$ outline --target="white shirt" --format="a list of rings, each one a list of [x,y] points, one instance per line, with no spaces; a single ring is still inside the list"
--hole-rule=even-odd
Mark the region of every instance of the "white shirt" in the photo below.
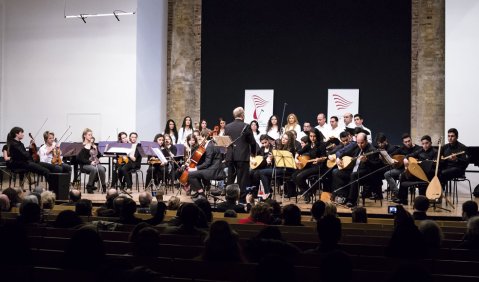
[[[328,137],[329,139],[330,134],[329,132],[331,129],[329,125],[330,124],[325,123],[323,126],[317,125],[315,128],[319,130],[323,135],[324,136],[324,140],[322,141],[327,141]]]
[[[338,139],[340,139],[340,133],[344,130],[338,126],[334,129],[331,128],[329,132],[329,136],[327,137],[334,137]]]
[[[267,132],[267,136],[268,135],[275,140],[279,139],[280,137],[280,136],[279,132],[277,128],[273,128],[271,129]]]
[[[372,143],[372,131],[363,125],[360,125],[362,126],[358,126],[360,127],[364,130],[369,131],[369,135],[367,135],[367,139],[369,143]]]
[[[254,137],[255,140],[257,144],[261,147],[260,136],[262,135],[260,134],[253,133]]]
[[[49,163],[51,164],[53,157],[52,151],[51,150],[49,154],[47,154],[47,149],[48,149],[46,144],[45,144],[41,146],[38,152],[39,153],[40,161],[40,162]]]
[[[193,133],[193,130],[190,128],[188,129],[181,127],[178,133],[178,139],[177,144],[185,144],[186,142],[186,138],[188,135]]]

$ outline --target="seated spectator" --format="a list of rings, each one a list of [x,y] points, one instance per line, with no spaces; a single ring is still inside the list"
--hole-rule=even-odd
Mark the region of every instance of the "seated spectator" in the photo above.
[[[239,198],[240,194],[240,189],[238,184],[231,184],[226,186],[225,191],[225,201],[218,204],[216,208],[216,211],[220,212],[224,212],[227,210],[233,210],[237,213],[245,213],[246,211],[244,206],[239,204],[238,203]]]
[[[41,186],[37,186],[35,187],[34,187],[32,191],[31,190],[30,195],[35,195],[38,199],[38,203],[41,208],[42,206],[41,199],[41,195],[44,191],[44,190]]]
[[[115,212],[113,203],[115,199],[119,196],[117,189],[112,188],[107,191],[105,204],[98,208],[96,212],[98,216],[107,217],[115,217],[119,215]]]
[[[413,216],[414,220],[423,220],[427,219],[427,215],[426,213],[429,207],[429,200],[426,196],[422,195],[418,195],[414,200],[413,208],[414,208]]]
[[[349,255],[343,251],[339,250],[335,250],[324,255],[320,262],[319,281],[326,282],[332,282],[341,281],[343,282],[352,281],[353,271],[353,264],[351,259]]]
[[[478,215],[478,205],[475,201],[469,200],[465,202],[464,202],[462,206],[462,218],[464,221],[468,221],[471,218]]]
[[[179,198],[175,196],[171,196],[169,200],[168,199],[167,208],[169,210],[178,210],[181,204],[180,198]]]
[[[207,199],[202,197],[199,197],[194,203],[197,205],[201,212],[200,213],[200,218],[198,223],[198,227],[201,228],[209,228],[209,223],[211,223],[213,216],[211,206]]]
[[[65,203],[61,205],[70,206],[75,206],[76,202],[78,202],[81,198],[81,191],[78,189],[71,189],[69,192],[69,201],[66,203]]]
[[[205,249],[201,257],[203,261],[214,262],[242,262],[243,259],[239,243],[239,238],[238,234],[231,229],[229,224],[225,221],[218,220],[211,224],[210,231],[205,241]]]
[[[367,223],[368,220],[367,216],[367,212],[366,208],[362,207],[356,207],[352,209],[352,222],[355,223]]]
[[[78,216],[88,216],[86,217],[92,216],[92,201],[88,199],[80,199],[75,205],[75,212],[76,212]]]
[[[133,249],[133,256],[145,258],[145,257],[152,258],[158,257],[160,254],[160,244],[159,246],[160,240],[159,233],[156,229],[147,226],[141,229],[138,233],[134,242]]]
[[[20,213],[18,218],[18,222],[25,224],[32,224],[36,225],[40,224],[41,220],[41,210],[39,205],[32,200],[33,201],[27,200],[27,197],[22,204],[20,208]],[[36,196],[32,196],[30,197],[34,197]]]
[[[165,203],[160,201],[161,202],[154,202],[150,205],[150,209],[152,217],[151,219],[145,220],[145,222],[153,226],[158,225],[163,223],[166,213],[166,205]]]
[[[53,192],[49,191],[45,191],[41,193],[41,195],[42,209],[46,209],[50,210],[54,208],[55,204],[56,196]]]
[[[271,216],[270,223],[268,224],[277,225],[281,225],[283,220],[282,219],[282,210],[281,206],[276,200],[269,198],[270,199],[266,199],[265,202],[267,204],[271,207]],[[254,200],[253,203],[254,205]]]
[[[271,208],[268,204],[264,203],[259,203],[254,206],[251,209],[249,217],[241,219],[237,222],[240,224],[269,224],[271,221]]]
[[[148,192],[141,192],[138,197],[139,199],[140,207],[137,208],[137,212],[143,214],[149,214],[151,213],[150,206],[151,202],[152,204],[152,195]]]
[[[225,211],[223,216],[226,218],[237,218],[237,214],[235,210],[229,209]]]
[[[21,203],[25,195],[24,190],[20,187],[15,187],[14,189],[17,193],[18,199],[20,203]]]
[[[10,210],[14,207],[19,207],[21,203],[21,202],[16,191],[12,188],[8,188],[4,190],[3,190],[2,194],[7,196],[9,199],[10,206]]]
[[[181,211],[185,203],[182,203],[176,211],[176,215],[169,220],[168,223],[169,226],[179,226],[181,224],[180,217]]]
[[[11,209],[10,205],[10,201],[7,195],[1,194],[0,195],[0,211],[3,212],[9,212]]]
[[[323,217],[327,215],[337,216],[337,206],[332,203],[325,203],[325,211]]]
[[[283,238],[280,229],[276,226],[273,225],[265,227],[254,237],[245,241],[244,244],[244,251],[247,258],[249,262],[260,262],[263,257],[270,255],[276,255],[288,258],[290,260],[294,260],[300,251],[297,247],[285,241]]]
[[[324,202],[320,200],[318,200],[314,202],[311,208],[311,211],[312,219],[316,221],[319,221],[323,216],[324,215],[326,206]]]
[[[53,225],[54,227],[59,228],[74,228],[79,226],[83,224],[82,220],[76,212],[71,210],[62,210],[58,215]]]
[[[394,220],[394,230],[389,243],[386,249],[386,255],[390,257],[403,258],[422,258],[427,257],[428,251],[422,235],[415,224],[414,220],[410,213],[406,211],[402,205],[398,205]]]
[[[188,235],[197,236],[201,238],[206,238],[207,232],[197,227],[198,219],[199,221],[200,212],[199,208],[193,203],[186,203],[182,205],[181,211],[179,215],[179,219],[180,225],[178,226],[169,226],[163,231],[168,234]]]
[[[340,241],[342,232],[341,221],[336,216],[332,215],[326,215],[317,222],[317,231],[319,240],[319,244],[316,248],[311,250],[307,250],[306,253],[315,253],[322,254],[341,249],[338,243]]]
[[[99,269],[103,264],[105,260],[105,251],[103,242],[96,230],[89,226],[84,226],[75,232],[69,241],[65,250],[63,262],[64,264],[64,268],[69,269],[83,270],[94,271]]]
[[[475,216],[475,217],[470,218],[467,223],[467,229],[464,238],[459,247],[460,248],[468,249],[473,250],[479,250],[479,216]]]
[[[429,254],[434,256],[438,252],[441,247],[444,236],[440,227],[435,221],[431,220],[422,220],[420,223],[418,228],[422,235],[424,240],[429,250]]]
[[[298,206],[297,206],[293,204],[289,204],[283,207],[283,221],[284,219],[283,225],[292,226],[304,226],[301,222],[301,211]]]
[[[123,198],[123,203],[121,209],[119,210],[119,214],[120,220],[119,218],[119,223],[126,224],[135,225],[143,221],[139,218],[135,217],[135,213],[137,208],[134,200],[130,198],[126,198]]]

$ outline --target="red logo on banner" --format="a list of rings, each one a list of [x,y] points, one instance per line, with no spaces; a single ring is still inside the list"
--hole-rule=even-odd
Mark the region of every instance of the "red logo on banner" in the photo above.
[[[260,116],[263,111],[263,109],[258,113],[257,114],[257,110],[265,106],[265,105],[269,102],[256,95],[252,95],[252,98],[255,108],[253,115],[253,119],[258,120]]]
[[[337,94],[334,94],[332,95],[336,106],[336,109],[339,110],[347,109],[353,102],[352,102]]]

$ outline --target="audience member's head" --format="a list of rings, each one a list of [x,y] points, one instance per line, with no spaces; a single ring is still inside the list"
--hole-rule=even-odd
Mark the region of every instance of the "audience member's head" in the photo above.
[[[465,202],[464,202],[462,206],[462,219],[466,221],[473,217],[478,215],[478,205],[475,201],[469,200]]]
[[[325,206],[325,211],[323,216],[329,215],[336,216],[337,216],[337,207],[332,203],[326,203]]]
[[[77,201],[75,205],[75,212],[76,212],[78,216],[91,216],[92,214],[92,201],[88,199],[81,199]]]
[[[179,216],[180,221],[183,225],[191,227],[196,226],[197,223],[199,219],[200,211],[198,207],[195,204],[191,203],[186,203],[182,205],[181,212]]]
[[[442,241],[444,238],[444,236],[441,229],[437,223],[435,221],[431,220],[425,220],[421,221],[418,227],[422,235],[423,235],[424,241],[430,249],[438,249],[441,247]]]
[[[233,209],[229,209],[224,212],[224,217],[227,218],[237,218],[237,214],[236,211],[232,210]]]
[[[301,226],[301,211],[298,206],[297,206],[293,204],[289,204],[283,207],[283,218],[284,222],[283,223],[284,225],[295,226]]]
[[[311,208],[311,214],[313,218],[315,221],[319,221],[320,218],[322,218],[325,212],[325,210],[326,206],[324,202],[320,200],[316,200],[318,201],[314,202]]]
[[[204,198],[199,198],[199,199],[195,201],[195,203],[198,207],[204,214],[205,218],[207,222],[211,222],[213,218],[213,216],[211,206],[208,200]]]
[[[342,232],[341,224],[340,220],[336,216],[330,215],[326,215],[317,222],[317,231],[320,242],[322,246],[328,249],[328,246],[334,248],[340,240]]]
[[[367,212],[366,208],[362,207],[356,207],[352,209],[352,222],[355,223],[367,223],[368,220],[367,216]]]
[[[0,195],[0,211],[5,212],[6,212],[10,211],[11,207],[10,206],[10,201],[7,195],[1,194]]]
[[[143,227],[138,233],[136,237],[136,242],[134,242],[133,251],[133,255],[139,257],[158,257],[160,254],[160,239],[159,234],[157,230],[151,227]]]
[[[160,201],[161,202],[154,202],[150,204],[150,207],[152,218],[149,222],[153,225],[161,224],[164,220],[166,213],[166,208],[167,208],[165,203]]]
[[[124,198],[122,208],[120,211],[120,218],[130,218],[134,217],[135,211],[136,213],[137,208],[136,204],[134,200],[130,198]]]
[[[55,205],[56,196],[53,192],[49,191],[45,191],[41,193],[42,210],[43,209],[53,209]]]
[[[21,203],[21,202],[16,191],[12,188],[8,188],[2,191],[3,195],[6,195],[9,199],[10,206],[13,207],[17,206],[17,204]]]
[[[269,226],[267,226],[260,230],[258,234],[254,237],[257,239],[275,240],[284,241],[281,231],[277,226],[271,225]]]
[[[231,229],[229,224],[225,221],[218,220],[212,223],[211,225],[209,234],[205,241],[205,249],[201,259],[206,261],[225,262],[238,262],[242,261],[242,257],[240,248],[238,242],[238,235]]]
[[[37,186],[32,189],[32,193],[35,193],[40,195],[45,191],[43,187],[39,186]]]
[[[169,200],[168,199],[167,208],[169,210],[178,210],[180,206],[181,202],[180,203],[180,198],[179,198],[175,196],[171,196]]]
[[[25,194],[22,188],[20,187],[15,187],[14,189],[17,193],[19,201],[21,202],[23,199],[25,195]]]
[[[423,195],[418,195],[414,200],[413,208],[417,211],[422,212],[427,212],[427,211],[429,207],[429,201],[427,197]]]
[[[77,230],[69,241],[64,254],[64,266],[68,269],[91,270],[95,270],[102,266],[105,256],[105,252],[103,242],[96,230],[89,226],[84,226]]]
[[[81,199],[81,191],[78,189],[71,189],[69,192],[69,198],[70,202],[75,203],[79,200]]]
[[[76,212],[71,210],[62,210],[58,215],[54,223],[54,227],[59,228],[73,228],[83,224],[82,220]]]
[[[119,196],[119,193],[117,189],[112,188],[108,190],[106,194],[106,200],[112,200]]]
[[[152,202],[152,195],[148,192],[144,192],[146,191],[142,192],[141,192],[138,197],[139,199],[140,207],[144,208],[148,208]]]
[[[40,206],[36,203],[32,201],[29,201],[25,202],[25,201],[21,203],[19,221],[25,224],[39,223],[41,219],[41,211]]]
[[[124,200],[127,199],[123,196],[119,196],[113,199],[113,210],[114,210],[116,215],[119,216],[122,212],[124,204]]]
[[[255,222],[261,222],[259,223],[269,224],[271,219],[271,208],[268,204],[264,203],[259,203],[257,204],[251,208],[250,214],[250,218]]]
[[[463,243],[462,243],[461,247],[469,249],[478,250],[479,248],[479,216],[475,216],[475,217],[470,218],[467,223],[467,228]]]
[[[235,202],[239,199],[240,193],[240,189],[238,184],[229,184],[231,185],[227,185],[225,189],[225,197],[226,201],[231,202]]]

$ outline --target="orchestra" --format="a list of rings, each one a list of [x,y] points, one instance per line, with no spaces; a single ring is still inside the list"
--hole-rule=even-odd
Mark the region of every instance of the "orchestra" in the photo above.
[[[468,161],[467,147],[458,141],[459,132],[454,127],[448,130],[447,141],[439,155],[429,135],[421,137],[421,146],[415,145],[408,133],[402,134],[402,144],[395,146],[389,143],[385,135],[379,132],[372,143],[371,131],[363,125],[363,117],[359,114],[344,113],[344,125],[340,125],[337,115],[330,117],[328,125],[325,113],[317,114],[318,126],[314,127],[308,122],[304,122],[303,132],[297,116],[293,113],[288,114],[284,127],[280,127],[278,116],[273,114],[269,119],[265,131],[261,131],[258,121],[254,120],[248,124],[244,122],[244,110],[240,106],[233,112],[236,121],[228,124],[222,117],[212,131],[208,129],[206,120],[201,120],[200,130],[194,128],[191,116],[184,117],[181,127],[177,129],[175,121],[170,118],[166,123],[164,131],[155,135],[152,143],[161,151],[166,161],[151,153],[143,155],[137,132],[119,132],[117,142],[132,144],[129,154],[116,156],[112,163],[111,182],[106,180],[106,169],[98,159],[102,157],[91,130],[87,128],[83,131],[81,147],[75,156],[74,164],[69,158],[64,160],[60,144],[51,130],[43,133],[44,144],[37,149],[32,135],[28,152],[23,144],[24,130],[19,127],[12,128],[2,151],[8,170],[20,169],[45,176],[47,180],[50,173],[72,173],[70,164],[79,165],[82,172],[90,174],[85,189],[91,193],[98,188],[105,192],[107,187],[132,189],[131,173],[142,167],[142,157],[146,157],[148,164],[145,187],[158,187],[166,182],[188,191],[191,185],[194,197],[205,196],[205,188],[209,186],[208,181],[217,179],[224,168],[228,166],[227,184],[238,182],[241,191],[240,200],[244,200],[247,186],[256,187],[255,194],[261,201],[271,197],[278,185],[282,187],[283,197],[302,195],[304,203],[311,203],[312,196],[319,190],[326,195],[324,199],[349,207],[357,206],[361,185],[364,194],[382,199],[382,181],[385,180],[394,202],[408,205],[407,196],[409,184],[413,182],[428,183],[433,177],[436,164],[439,170],[436,174],[444,190],[448,180],[464,176]],[[220,150],[215,142],[209,139],[215,136],[229,136],[232,142],[229,146]],[[210,160],[214,160],[215,175],[206,174]],[[292,157],[293,163],[286,165],[279,159]],[[184,146],[184,154],[177,157],[177,146]],[[425,194],[425,186],[419,192]]]

